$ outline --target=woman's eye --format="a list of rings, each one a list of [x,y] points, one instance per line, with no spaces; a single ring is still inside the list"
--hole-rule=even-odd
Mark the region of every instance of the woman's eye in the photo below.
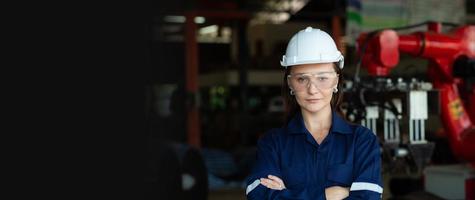
[[[320,81],[324,81],[328,80],[328,77],[318,77],[319,82]]]
[[[305,81],[305,78],[303,77],[298,77],[297,80],[300,84],[301,83]]]

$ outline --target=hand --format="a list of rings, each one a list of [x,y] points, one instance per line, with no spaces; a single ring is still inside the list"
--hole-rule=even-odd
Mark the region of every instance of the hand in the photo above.
[[[349,188],[345,187],[336,186],[332,186],[325,189],[325,193],[326,197],[327,200],[341,200],[349,196]]]
[[[260,179],[260,183],[270,189],[278,190],[282,190],[286,188],[282,180],[278,177],[272,175],[268,175],[268,178],[262,178]]]

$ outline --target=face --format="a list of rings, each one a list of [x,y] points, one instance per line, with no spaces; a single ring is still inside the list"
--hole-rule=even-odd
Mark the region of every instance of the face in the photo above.
[[[295,97],[302,110],[313,113],[326,109],[331,108],[331,101],[334,89],[337,87],[338,81],[338,74],[336,74],[333,63],[320,63],[316,64],[309,64],[292,66],[290,70],[290,74],[287,79],[290,89],[294,91]]]

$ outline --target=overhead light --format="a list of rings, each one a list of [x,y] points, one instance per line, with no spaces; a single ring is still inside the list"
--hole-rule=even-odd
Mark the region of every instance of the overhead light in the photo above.
[[[184,16],[179,16],[167,15],[169,16],[166,16],[162,19],[166,22],[173,23],[182,23],[186,22],[186,17]],[[203,24],[205,22],[205,18],[201,16],[198,16],[194,18],[194,22],[198,24]]]
[[[301,10],[309,1],[307,0],[294,0],[290,2],[288,3],[290,3],[289,8],[290,12],[293,14],[294,14]]]
[[[216,25],[210,25],[212,26],[207,26],[200,29],[199,32],[201,34],[210,34],[217,33],[218,29],[218,26]]]
[[[205,18],[201,16],[198,16],[194,18],[194,22],[198,24],[203,24],[205,22]]]
[[[165,16],[164,19],[165,22],[176,23],[184,23],[186,20],[187,19],[183,16],[173,16],[169,15],[171,16]]]
[[[288,0],[284,1],[279,0],[275,1],[268,1],[265,6],[267,8],[271,10],[277,11],[281,11],[290,12],[291,14],[295,14],[296,13],[304,7],[309,1],[310,0]]]
[[[262,12],[257,12],[254,19],[252,20],[252,24],[269,23],[280,24],[285,22],[290,18],[290,14],[286,12],[272,12],[260,11]]]

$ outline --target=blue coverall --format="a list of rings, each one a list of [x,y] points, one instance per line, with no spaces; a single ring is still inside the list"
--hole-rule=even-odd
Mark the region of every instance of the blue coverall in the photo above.
[[[380,148],[377,136],[369,129],[360,125],[349,124],[333,111],[332,116],[332,125],[327,136],[319,145],[305,127],[300,111],[285,127],[271,130],[258,140],[257,160],[247,181],[246,195],[248,200],[281,199],[287,199],[316,200],[325,199],[325,188],[333,186],[350,187],[350,192],[346,199],[381,199],[382,193]],[[267,178],[268,175],[274,175],[282,179],[287,189],[279,190],[270,189],[260,184],[260,178]]]

